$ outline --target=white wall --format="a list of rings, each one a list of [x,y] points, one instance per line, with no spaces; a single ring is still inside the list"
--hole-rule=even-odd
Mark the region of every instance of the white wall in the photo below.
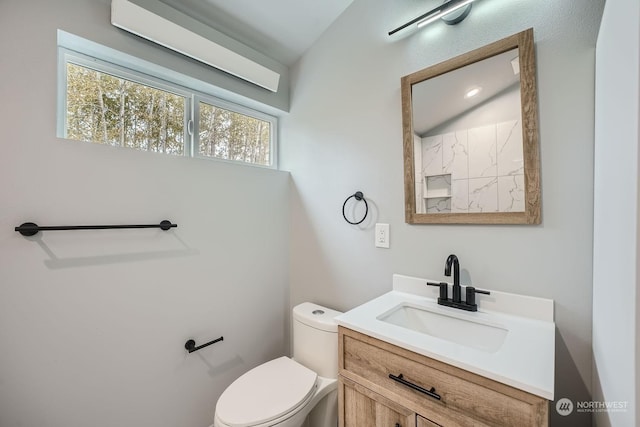
[[[591,343],[594,81],[595,43],[604,1],[568,2],[549,0],[478,1],[467,19],[458,26],[435,25],[397,37],[388,37],[386,32],[424,12],[430,6],[421,1],[356,0],[291,71],[292,91],[290,114],[283,122],[282,165],[292,172],[291,305],[308,299],[344,311],[390,290],[392,272],[442,280],[445,257],[456,252],[464,269],[462,281],[479,287],[550,298],[556,301],[557,344],[556,353],[556,398],[590,399],[592,353]],[[534,27],[538,68],[543,223],[539,226],[409,225],[404,222],[400,77],[523,30]],[[356,190],[362,190],[371,207],[371,219],[361,226],[349,226],[341,216],[342,201]],[[374,222],[390,223],[391,249],[374,248]],[[575,414],[560,420],[551,406],[550,412],[556,425],[583,426],[590,424],[590,414]]]
[[[59,427],[112,427],[116,426],[203,427],[211,424],[217,397],[232,380],[253,366],[288,352],[288,231],[289,173],[209,161],[168,156],[56,139],[56,32],[58,28],[173,68],[207,77],[212,72],[110,26],[110,0],[76,0],[42,1],[1,0],[0,9],[0,213],[0,427],[38,426]],[[46,225],[156,222],[165,219],[175,221],[179,227],[167,233],[157,230],[50,232],[32,240],[22,237],[12,229],[26,220]],[[223,335],[225,341],[188,356],[183,345],[191,337],[200,344]]]
[[[593,343],[594,364],[593,373],[593,392],[595,400],[627,403],[626,411],[598,413],[595,418],[597,426],[629,426],[638,424],[638,330],[638,283],[638,246],[640,239],[638,224],[639,178],[638,166],[639,162],[640,34],[640,6],[636,0],[607,0],[598,38],[596,56],[596,100],[594,196]]]

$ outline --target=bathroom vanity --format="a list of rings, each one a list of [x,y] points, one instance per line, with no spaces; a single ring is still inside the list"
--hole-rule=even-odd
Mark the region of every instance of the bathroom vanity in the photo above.
[[[548,426],[548,404],[553,398],[555,327],[552,301],[492,291],[490,296],[478,296],[478,313],[469,313],[436,304],[437,297],[423,279],[394,275],[394,290],[338,317],[339,333],[339,427],[380,426],[402,427],[497,426]]]
[[[340,326],[339,331],[339,353],[340,379],[339,392],[341,427],[358,426],[394,426],[398,423],[401,427],[420,426],[527,426],[538,427],[547,425],[548,404],[546,399],[534,395],[387,343]],[[396,377],[401,376],[405,383],[389,378],[390,373]]]

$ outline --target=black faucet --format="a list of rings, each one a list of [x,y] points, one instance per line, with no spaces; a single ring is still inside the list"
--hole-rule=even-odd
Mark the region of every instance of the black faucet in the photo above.
[[[453,264],[453,281],[452,298],[453,302],[457,303],[461,302],[461,289],[459,275],[459,261],[456,255],[452,254],[447,257],[445,265],[444,275],[449,277],[451,274],[451,268]]]
[[[475,294],[477,293],[489,295],[489,291],[480,290],[470,286],[466,286],[466,297],[465,301],[462,301],[461,296],[461,290],[459,268],[459,261],[456,255],[452,254],[446,259],[444,275],[447,276],[451,276],[451,269],[453,266],[453,279],[452,298],[448,299],[448,284],[445,282],[435,283],[431,282],[427,282],[427,285],[432,286],[438,286],[440,290],[438,300],[438,304],[469,311],[477,311],[477,305],[475,301]]]

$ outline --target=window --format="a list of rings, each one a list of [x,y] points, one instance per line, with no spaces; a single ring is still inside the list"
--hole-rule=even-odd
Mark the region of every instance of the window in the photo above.
[[[198,92],[177,84],[63,49],[63,55],[61,75],[65,79],[61,83],[63,102],[62,136],[70,139],[182,156],[211,158],[270,167],[275,167],[275,152],[277,121],[275,117]]]
[[[187,103],[186,97],[68,62],[66,67],[67,79],[66,102],[66,138],[103,144],[133,148],[140,150],[182,155],[185,151],[185,114]]]
[[[265,165],[269,165],[270,156],[270,145],[271,123],[266,120],[246,115],[219,107],[211,103],[198,102],[199,117],[198,148],[198,155]]]

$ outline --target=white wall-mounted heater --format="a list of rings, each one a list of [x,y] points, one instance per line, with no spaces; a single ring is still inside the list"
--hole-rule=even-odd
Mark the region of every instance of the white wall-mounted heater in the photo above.
[[[126,0],[112,0],[111,7],[111,23],[115,26],[185,55],[211,66],[274,92],[278,90],[280,74],[269,69],[235,52]]]

